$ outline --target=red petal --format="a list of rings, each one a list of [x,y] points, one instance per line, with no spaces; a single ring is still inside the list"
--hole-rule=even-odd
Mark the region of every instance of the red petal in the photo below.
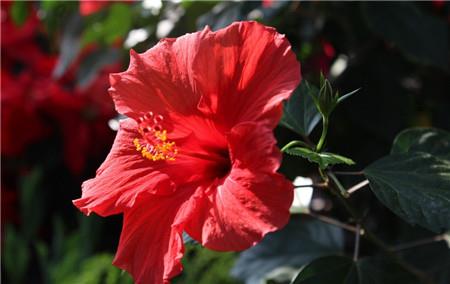
[[[228,137],[228,140],[233,168],[240,168],[253,170],[256,172],[262,172],[275,173],[278,169],[281,163],[281,154],[276,145],[276,141],[272,130],[261,124],[250,122],[246,122],[233,127]]]
[[[94,212],[102,216],[120,213],[124,209],[132,207],[138,197],[142,195],[151,194],[166,195],[174,192],[178,185],[202,181],[211,181],[216,175],[214,166],[216,162],[206,149],[202,149],[195,136],[189,136],[180,148],[180,152],[174,161],[152,161],[145,158],[137,151],[133,143],[134,138],[141,137],[137,130],[137,123],[130,118],[121,122],[121,126],[109,155],[97,171],[96,177],[84,182],[82,186],[82,197],[73,202],[85,215]],[[200,156],[192,156],[195,154]]]
[[[117,111],[128,116],[135,118],[151,110],[158,113],[163,114],[167,108],[183,114],[190,114],[196,111],[196,107],[199,99],[199,95],[195,89],[195,83],[191,75],[192,71],[193,57],[195,56],[197,43],[199,39],[199,33],[194,33],[183,36],[176,39],[166,39],[162,40],[155,46],[142,54],[138,54],[132,50],[130,52],[130,64],[128,70],[124,72],[116,74],[112,74],[110,79],[111,85],[110,92],[115,102]]]
[[[282,100],[287,99],[301,80],[300,66],[286,38],[273,29],[254,22],[239,22],[216,32],[211,32],[208,27],[200,32],[185,35],[176,39],[165,39],[143,54],[138,54],[133,51],[130,52],[131,59],[129,68],[125,72],[111,75],[111,85],[110,92],[115,102],[116,108],[122,114],[135,118],[151,110],[163,114],[167,111],[174,111],[184,115],[200,115],[199,110],[209,116],[214,116],[218,123],[229,128],[242,121],[253,121],[269,119],[267,123],[274,128],[281,114],[280,104]]]
[[[279,174],[257,174],[246,170],[234,169],[224,182],[216,188],[217,184],[212,186],[207,193],[208,197],[203,199],[198,206],[196,215],[188,222],[185,229],[188,234],[208,248],[221,251],[242,250],[256,244],[268,233],[280,229],[289,221],[289,208],[293,198],[292,184]]]
[[[86,214],[94,212],[102,216],[117,214],[127,207],[132,207],[139,195],[146,193],[153,193],[164,194],[173,192],[174,186],[169,178],[165,173],[155,170],[156,163],[142,157],[133,144],[133,139],[139,136],[136,130],[136,123],[130,119],[121,122],[121,127],[117,135],[110,153],[104,162],[98,170],[95,178],[85,181],[82,186],[82,198],[73,201],[75,205]]]
[[[184,188],[177,194],[169,197],[165,196],[154,197],[144,200],[130,210],[127,210],[124,215],[124,223],[117,253],[113,263],[119,267],[128,271],[133,277],[137,284],[144,283],[150,283],[154,284],[165,283],[169,283],[169,279],[182,272],[181,260],[184,250],[182,235],[184,220],[189,217],[196,205],[198,196],[192,196],[195,188]]]
[[[251,123],[246,123],[233,128],[229,138],[233,167],[229,175],[223,180],[212,185],[206,192],[207,198],[204,198],[198,206],[198,212],[187,224],[185,230],[194,238],[210,249],[221,250],[241,250],[256,244],[267,233],[279,229],[285,225],[289,218],[289,210],[293,197],[293,188],[291,183],[279,174],[273,172],[279,167],[279,152],[274,145],[275,141],[270,129]]]
[[[273,127],[278,123],[280,112],[272,111],[279,107],[282,100],[287,99],[299,83],[301,78],[300,65],[291,49],[290,45],[285,36],[277,33],[275,29],[267,27],[255,22],[239,22],[231,25],[214,33],[207,29],[202,32],[202,38],[198,48],[193,71],[197,85],[203,96],[199,106],[204,112],[217,114],[219,119],[226,125],[232,126],[242,121],[256,121],[271,118],[267,123]]]

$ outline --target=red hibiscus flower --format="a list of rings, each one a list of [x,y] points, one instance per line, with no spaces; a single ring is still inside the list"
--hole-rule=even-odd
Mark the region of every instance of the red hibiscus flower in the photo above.
[[[283,227],[289,219],[289,210],[293,197],[292,183],[276,172],[282,159],[272,132],[281,117],[283,100],[288,98],[300,81],[300,67],[288,41],[273,29],[254,22],[240,22],[213,33],[209,28],[174,39],[165,39],[143,54],[131,53],[130,68],[125,72],[111,75],[110,89],[117,111],[129,117],[122,122],[111,152],[98,170],[95,178],[85,182],[82,187],[82,197],[73,203],[86,214],[93,212],[103,216],[124,212],[124,224],[114,264],[131,273],[137,283],[166,283],[183,269],[180,262],[184,250],[182,236],[183,230],[207,248],[222,251],[246,249],[260,241],[265,234]]]

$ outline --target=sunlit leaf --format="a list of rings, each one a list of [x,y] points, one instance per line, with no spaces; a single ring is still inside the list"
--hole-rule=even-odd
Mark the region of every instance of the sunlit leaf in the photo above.
[[[236,257],[236,253],[230,252],[218,252],[206,249],[198,245],[188,245],[186,247],[186,251],[183,258],[183,272],[180,276],[173,279],[172,283],[177,284],[186,284],[190,283],[207,284],[211,283],[232,284],[236,284],[240,283],[231,277],[229,272],[233,264]]]
[[[411,128],[405,130],[398,134],[394,141],[391,151],[391,153],[423,152],[431,154],[445,159],[450,160],[450,133],[446,131],[438,129],[432,128]]]
[[[96,17],[94,20],[84,31],[82,37],[82,44],[83,46],[93,42],[98,42],[110,45],[120,38],[125,38],[125,37],[131,28],[132,24],[132,13],[130,5],[121,3],[113,3],[109,9],[106,17],[99,20]]]
[[[28,7],[29,3],[26,1],[14,1],[12,5],[11,6],[10,11],[13,22],[18,26],[20,26],[24,24],[28,16]]]
[[[351,165],[356,164],[352,160],[346,157],[337,154],[325,152],[316,152],[308,148],[304,147],[292,147],[294,148],[285,149],[284,152],[288,154],[298,156],[309,160],[310,162],[317,163],[321,169],[324,169],[331,165],[338,164],[344,164]]]

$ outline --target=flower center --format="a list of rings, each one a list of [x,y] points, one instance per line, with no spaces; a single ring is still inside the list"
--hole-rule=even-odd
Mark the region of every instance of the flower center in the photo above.
[[[156,115],[151,112],[149,112],[143,116],[138,118],[138,130],[143,139],[136,138],[132,141],[136,148],[136,151],[140,152],[143,157],[153,161],[166,160],[173,161],[178,153],[178,150],[175,143],[167,139],[167,130],[163,129],[161,125],[163,119],[163,115]]]

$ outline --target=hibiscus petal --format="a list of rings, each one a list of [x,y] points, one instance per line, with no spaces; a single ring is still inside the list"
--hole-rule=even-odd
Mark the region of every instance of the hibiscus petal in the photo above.
[[[263,124],[251,122],[245,122],[233,127],[228,137],[228,141],[232,163],[234,168],[245,168],[259,172],[275,173],[278,169],[281,163],[281,154],[276,145],[276,141],[272,129],[266,127]]]
[[[117,266],[128,271],[133,277],[137,284],[144,283],[169,283],[170,279],[182,271],[181,259],[183,255],[184,249],[182,237],[183,226],[185,221],[195,209],[199,196],[194,194],[195,187],[184,188],[175,195],[171,196],[158,196],[140,200],[132,209],[125,211],[124,216],[124,223],[117,253],[113,263]]]
[[[189,34],[175,39],[165,39],[144,53],[138,54],[131,49],[130,54],[130,65],[127,71],[111,75],[111,84],[110,93],[114,99],[117,111],[135,119],[150,110],[165,115],[167,111],[174,111],[187,116],[199,115],[199,111],[208,116],[214,116],[219,123],[230,128],[239,122],[248,121],[265,121],[273,128],[281,113],[280,103],[288,98],[301,80],[300,66],[286,38],[273,29],[254,22],[239,22],[213,33],[207,26],[203,31]]]
[[[207,151],[200,157],[195,157],[185,153],[191,145],[195,146],[192,151],[196,151],[200,155],[199,147],[190,140],[197,142],[197,139],[190,139],[186,144],[174,161],[152,161],[145,158],[136,150],[133,140],[141,135],[137,132],[137,123],[130,118],[122,121],[117,135],[109,155],[97,171],[95,178],[85,181],[82,186],[82,197],[73,202],[82,212],[88,215],[92,212],[105,216],[119,213],[124,209],[132,207],[139,195],[151,194],[164,195],[173,193],[179,184],[189,184],[203,180],[211,180],[214,174],[213,167],[215,161],[203,159],[209,155]]]
[[[244,123],[233,128],[228,138],[232,162],[232,168],[227,177],[220,181],[213,183],[205,193],[206,195],[198,206],[198,212],[187,224],[185,229],[188,234],[208,248],[222,251],[231,250],[241,250],[249,247],[260,241],[265,234],[279,229],[287,223],[289,218],[289,210],[293,197],[293,188],[292,183],[279,174],[275,173],[280,163],[279,151],[275,148],[275,142],[271,130],[263,126],[253,123]]]
[[[130,64],[128,70],[124,72],[111,75],[110,79],[111,85],[110,92],[115,102],[117,111],[128,116],[135,118],[151,110],[164,115],[166,109],[189,115],[198,112],[196,108],[199,98],[192,75],[193,56],[196,54],[197,44],[200,34],[198,33],[193,33],[174,39],[163,39],[156,45],[144,53],[138,54],[132,50],[130,52]]]
[[[143,193],[157,193],[161,194],[173,192],[174,186],[167,174],[155,170],[156,163],[143,158],[132,143],[133,139],[139,135],[136,130],[136,123],[130,119],[121,122],[121,126],[110,153],[98,170],[95,178],[85,181],[82,186],[82,197],[73,202],[80,210],[86,214],[94,212],[102,216],[120,213],[126,207],[132,207],[137,197]]]
[[[197,89],[203,94],[199,107],[203,112],[216,114],[225,124],[231,126],[244,121],[256,121],[271,118],[267,123],[274,128],[280,116],[279,106],[283,99],[287,99],[301,81],[300,65],[295,56],[288,41],[285,36],[277,33],[275,29],[264,26],[256,22],[237,22],[224,29],[214,32],[207,30],[202,32],[202,38],[198,47],[193,68],[193,72],[197,85]]]
[[[289,221],[289,208],[293,198],[292,184],[279,174],[256,174],[246,170],[237,169],[232,171],[222,184],[212,186],[206,194],[207,195],[198,206],[196,215],[187,223],[185,230],[190,236],[208,248],[220,251],[242,250],[256,244],[268,233],[280,229]]]

